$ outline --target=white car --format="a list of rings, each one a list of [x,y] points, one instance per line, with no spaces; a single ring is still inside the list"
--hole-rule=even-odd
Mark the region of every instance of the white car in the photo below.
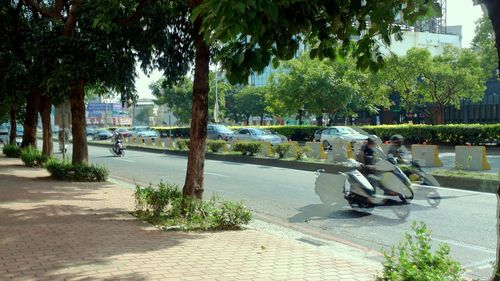
[[[277,134],[274,134],[270,131],[262,129],[252,128],[241,128],[229,138],[232,141],[242,140],[257,141],[263,141],[271,143],[272,145],[276,145],[283,142],[283,138],[285,139],[287,138]]]
[[[345,140],[350,142],[354,141],[356,142],[365,140],[369,137],[366,135],[364,135],[353,129],[349,127],[345,126],[335,126],[333,127],[325,128],[321,133],[320,141],[322,142],[325,149],[329,147],[334,143],[334,139],[341,137]]]

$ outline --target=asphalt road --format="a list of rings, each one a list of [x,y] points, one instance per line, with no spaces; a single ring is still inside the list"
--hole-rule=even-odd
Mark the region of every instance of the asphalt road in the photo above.
[[[468,274],[482,280],[490,276],[495,255],[496,243],[496,196],[491,194],[445,189],[431,189],[415,186],[416,197],[406,209],[395,207],[375,208],[371,214],[354,211],[341,201],[329,206],[323,205],[315,191],[315,185],[322,182],[315,173],[303,171],[219,161],[205,161],[205,180],[207,195],[214,193],[231,200],[243,200],[261,218],[265,218],[279,224],[335,240],[344,240],[357,245],[377,251],[395,244],[411,227],[412,221],[424,221],[432,231],[433,239],[436,243],[447,243],[452,247],[452,256],[462,262]],[[99,147],[89,146],[89,152],[92,162],[106,165],[110,169],[111,177],[131,183],[156,183],[163,181],[182,185],[184,180],[187,158],[144,152],[130,151],[122,158],[112,156],[108,149]],[[436,190],[440,196],[439,206],[433,207],[426,196]],[[371,259],[383,260],[378,254],[372,254]],[[400,218],[396,214],[404,214],[409,211],[408,217]]]

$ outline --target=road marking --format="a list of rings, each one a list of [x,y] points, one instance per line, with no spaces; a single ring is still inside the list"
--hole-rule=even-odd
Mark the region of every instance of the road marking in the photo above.
[[[449,187],[445,187],[431,186],[416,184],[411,184],[414,186],[430,189],[435,189],[447,191],[453,191],[465,193],[479,194],[484,195],[492,196],[496,196],[497,195],[492,193],[486,192],[476,191],[457,189]]]
[[[432,240],[449,244],[460,247],[466,248],[477,251],[492,254],[496,254],[496,251],[494,250],[488,249],[484,247],[477,245],[470,244],[453,240],[445,239],[440,239],[433,237],[432,236]]]
[[[495,261],[496,260],[490,259],[486,259],[488,260],[484,260],[472,263],[466,264],[465,263],[464,268],[469,268],[484,269],[492,267],[492,266]]]
[[[217,173],[205,172],[205,174],[210,175],[216,176],[229,178],[230,176],[219,174]]]
[[[113,158],[113,159],[126,162],[135,163],[136,163],[136,161],[128,159],[118,158]]]

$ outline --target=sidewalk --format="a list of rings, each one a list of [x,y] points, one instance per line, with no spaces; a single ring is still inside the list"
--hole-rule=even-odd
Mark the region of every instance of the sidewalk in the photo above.
[[[202,233],[164,232],[139,221],[127,213],[133,209],[132,190],[111,184],[57,182],[51,180],[44,169],[24,168],[19,160],[0,157],[0,280],[301,280],[374,280],[375,273],[380,269],[378,264],[367,259],[354,258],[332,251],[319,250],[316,246],[285,238],[262,231],[252,230]]]

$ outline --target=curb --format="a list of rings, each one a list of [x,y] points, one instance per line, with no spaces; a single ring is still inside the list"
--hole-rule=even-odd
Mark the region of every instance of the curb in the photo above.
[[[491,180],[461,177],[447,176],[437,175],[433,175],[436,179],[442,186],[442,187],[446,187],[452,189],[456,189],[473,191],[491,193],[496,193],[500,185],[500,180]]]

